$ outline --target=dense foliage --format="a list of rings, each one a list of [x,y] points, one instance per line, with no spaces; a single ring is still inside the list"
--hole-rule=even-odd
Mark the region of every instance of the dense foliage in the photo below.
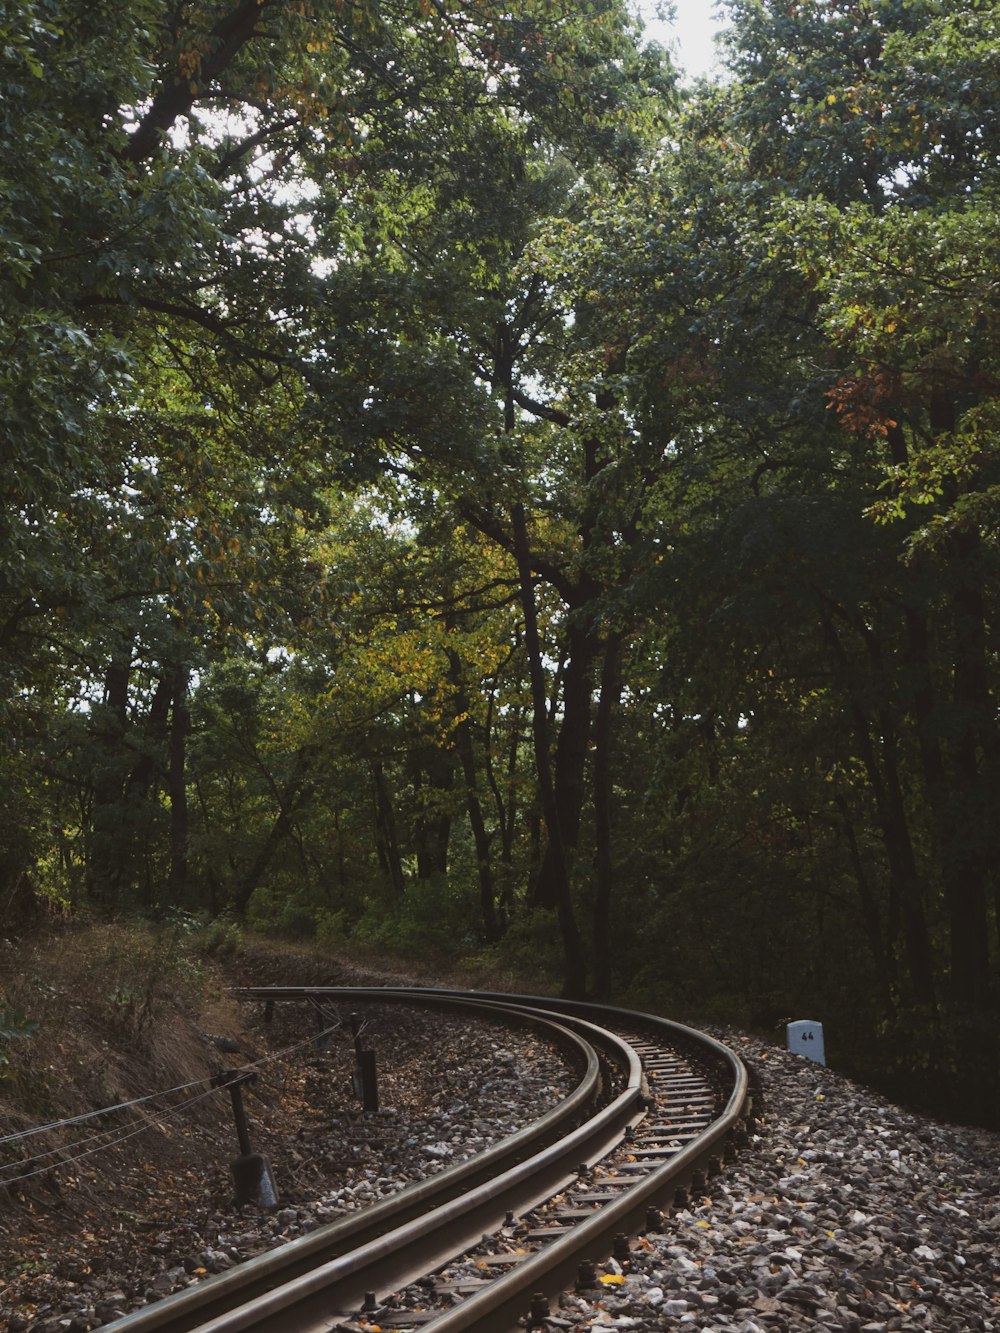
[[[986,1117],[1000,1101],[1000,731],[998,727],[998,20],[996,0],[728,0],[727,77],[678,93],[665,53],[646,45],[618,0],[453,3],[441,0],[52,0],[0,3],[2,496],[0,516],[0,904],[11,932],[42,911],[202,913],[338,943],[492,957],[555,976],[567,988],[769,1026],[804,1013],[827,1020],[833,1054],[916,1093],[932,1071],[939,1107]]]

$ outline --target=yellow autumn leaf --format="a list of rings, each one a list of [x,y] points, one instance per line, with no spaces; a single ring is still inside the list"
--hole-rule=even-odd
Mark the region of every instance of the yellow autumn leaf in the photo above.
[[[625,1281],[624,1276],[619,1274],[606,1274],[601,1276],[599,1280],[602,1285],[623,1285]]]

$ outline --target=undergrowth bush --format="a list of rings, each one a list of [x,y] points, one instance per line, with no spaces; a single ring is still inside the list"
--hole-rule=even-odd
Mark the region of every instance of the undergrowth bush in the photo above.
[[[411,880],[400,895],[381,885],[371,886],[367,893],[346,904],[317,903],[309,893],[287,895],[266,887],[256,890],[247,915],[247,928],[259,934],[299,941],[314,940],[319,946],[334,949],[357,947],[367,951],[384,952],[406,960],[429,954],[439,959],[456,960],[483,947],[477,890],[449,876],[435,876],[422,880]]]
[[[317,906],[311,899],[309,895],[268,886],[260,886],[253,894],[247,912],[246,922],[248,929],[267,935],[275,935],[290,939],[309,939],[315,935]]]
[[[379,948],[404,959],[428,956],[453,960],[478,947],[480,926],[476,899],[444,876],[434,876],[411,882],[404,893],[387,902],[371,900],[353,930],[351,938],[369,948]]]
[[[239,923],[233,915],[228,912],[224,912],[217,917],[202,923],[192,937],[193,946],[202,956],[225,958],[234,956],[242,946],[244,939],[244,933]]]
[[[38,1021],[30,1018],[19,1009],[0,1010],[0,1080],[9,1076],[10,1062],[8,1051],[9,1042],[28,1039],[39,1027]]]
[[[85,997],[82,1004],[96,1024],[112,1026],[125,1040],[139,1040],[160,1006],[169,1001],[187,1005],[195,1003],[203,980],[202,968],[191,946],[187,928],[173,923],[158,927],[137,923],[103,928],[75,941],[74,948],[66,959],[69,970],[78,969],[74,990]]]
[[[466,953],[461,963],[465,970],[484,969],[495,973],[503,983],[544,993],[564,974],[564,955],[556,912],[552,910],[536,909],[531,912],[516,916],[498,942],[488,945],[480,945]]]

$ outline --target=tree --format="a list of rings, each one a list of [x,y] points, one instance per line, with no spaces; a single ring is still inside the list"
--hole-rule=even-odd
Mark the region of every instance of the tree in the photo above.
[[[373,325],[330,321],[335,289],[323,270],[374,245],[386,258],[396,254],[413,206],[434,187],[468,211],[463,169],[499,143],[508,158],[541,131],[572,136],[584,158],[631,134],[622,107],[635,100],[634,61],[602,66],[575,57],[575,47],[628,53],[624,15],[596,3],[567,15],[542,2],[513,17],[487,3],[475,9],[222,0],[179,8],[157,0],[91,9],[63,0],[56,5],[26,5],[3,18],[5,167],[3,382],[11,442],[3,461],[4,530],[0,534],[0,667],[17,745],[32,728],[19,694],[46,669],[55,689],[33,720],[54,709],[81,670],[99,679],[103,667],[87,659],[91,635],[116,641],[113,675],[126,671],[136,626],[165,619],[192,636],[192,663],[207,630],[253,635],[269,622],[282,598],[263,604],[264,566],[288,568],[289,533],[324,517],[316,492],[329,481],[352,414],[330,408],[346,401],[375,416],[359,377]],[[139,587],[120,576],[118,541],[143,565]],[[30,848],[12,849],[17,879],[31,862]],[[349,440],[349,451],[363,469],[364,432]],[[197,585],[213,585],[207,616]],[[177,666],[157,663],[161,685]],[[213,483],[224,476],[231,503]],[[215,493],[202,514],[202,489]],[[431,355],[424,383],[435,380]]]
[[[692,818],[722,781],[720,734],[728,736],[741,776],[762,799],[807,737],[813,772],[798,768],[798,798],[788,811],[802,837],[832,845],[842,884],[854,884],[854,932],[864,929],[887,1022],[919,1028],[943,1001],[970,1035],[995,993],[994,912],[995,679],[986,647],[993,637],[993,355],[989,291],[996,280],[982,240],[994,228],[995,144],[979,45],[958,42],[993,7],[965,7],[947,16],[936,6],[735,5],[734,84],[700,91],[660,171],[631,201],[628,233],[616,211],[589,228],[591,289],[601,292],[625,356],[627,401],[641,430],[662,442],[663,467],[642,522],[660,526],[659,599],[676,626],[669,642],[679,661],[664,667],[677,696],[661,695],[712,761],[695,788],[679,781],[677,797]],[[747,837],[724,818],[712,843]],[[962,1060],[972,1068],[976,1040],[970,1036]],[[813,869],[809,902],[825,891]],[[746,804],[733,803],[732,816],[749,820]]]
[[[996,101],[990,96],[987,69],[998,17],[996,6],[976,4],[944,12],[937,5],[837,7],[829,24],[814,12],[811,27],[793,25],[802,51],[818,31],[840,51],[862,52],[863,76],[849,81],[841,66],[822,64],[821,97],[788,115],[797,126],[812,118],[843,163],[867,161],[865,190],[853,191],[813,157],[813,174],[795,171],[797,190],[808,184],[823,198],[783,204],[777,235],[790,263],[805,275],[839,375],[826,394],[845,429],[867,444],[882,476],[881,495],[871,495],[870,515],[895,529],[904,630],[890,648],[899,674],[899,707],[913,735],[935,860],[933,876],[947,901],[948,993],[963,1006],[981,1006],[995,989],[989,930],[990,898],[995,900],[997,732],[988,644],[992,633],[993,515],[996,367],[989,312],[995,274],[983,241],[996,230]],[[744,91],[744,107],[773,106],[773,89],[751,76]]]

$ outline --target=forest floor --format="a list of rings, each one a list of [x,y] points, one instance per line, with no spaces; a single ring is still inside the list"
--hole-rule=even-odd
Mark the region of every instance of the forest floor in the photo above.
[[[0,941],[0,1013],[21,1014],[39,1026],[0,1045],[0,1177],[0,1331],[93,1328],[92,1316],[67,1317],[66,1294],[81,1290],[81,1309],[93,1309],[93,1284],[107,1271],[105,1300],[96,1302],[105,1322],[123,1303],[122,1252],[134,1248],[139,1262],[176,1245],[176,1219],[205,1211],[231,1212],[230,1164],[239,1153],[229,1097],[206,1090],[205,1079],[296,1045],[299,1059],[269,1064],[245,1094],[255,1150],[283,1162],[279,1190],[285,1206],[314,1195],[324,1168],[307,1149],[289,1154],[286,1145],[310,1123],[352,1118],[349,1074],[354,1052],[348,1033],[331,1036],[331,1060],[302,1059],[302,1046],[312,1047],[316,1018],[300,1006],[279,1007],[275,1020],[265,1024],[262,1005],[239,1002],[232,988],[265,984],[320,985],[405,984],[419,969],[381,960],[376,965],[336,957],[319,949],[246,938],[222,956],[202,953],[179,933],[128,924],[61,929],[16,945]],[[93,1120],[19,1138],[27,1131],[186,1084],[185,1090]],[[424,967],[424,984],[490,987],[494,977],[434,973]],[[405,1096],[423,1096],[416,1073]],[[194,1242],[191,1272],[201,1271]]]
[[[349,1084],[354,1053],[345,1012],[324,1053],[315,1049],[315,1016],[300,1004],[279,1005],[268,1023],[261,1004],[239,1002],[233,987],[272,984],[358,985],[414,982],[478,989],[533,989],[513,978],[338,956],[319,950],[245,938],[221,957],[168,930],[114,925],[52,932],[17,947],[0,940],[0,1012],[38,1020],[38,1029],[0,1045],[0,1181],[0,1333],[87,1333],[139,1305],[238,1262],[441,1167],[443,1156],[473,1152],[508,1131],[495,1113],[517,1114],[520,1094],[537,1110],[560,1082],[549,1051],[530,1050],[444,1016],[370,1013],[386,1098],[379,1115],[362,1116]],[[859,1084],[745,1033],[719,1030],[719,1036],[740,1051],[759,1081],[763,1107],[751,1148],[694,1210],[679,1213],[663,1237],[644,1240],[621,1291],[567,1296],[561,1315],[572,1328],[658,1333],[690,1326],[754,1333],[918,1333],[1000,1329],[1000,1211],[996,1203],[1000,1134],[946,1125],[900,1109]],[[238,1151],[229,1099],[203,1084],[213,1073],[265,1060],[246,1100],[254,1147],[275,1163],[278,1208],[234,1207],[230,1166]],[[108,1117],[17,1139],[32,1127],[186,1083],[192,1089]],[[132,1136],[109,1147],[126,1126]]]

